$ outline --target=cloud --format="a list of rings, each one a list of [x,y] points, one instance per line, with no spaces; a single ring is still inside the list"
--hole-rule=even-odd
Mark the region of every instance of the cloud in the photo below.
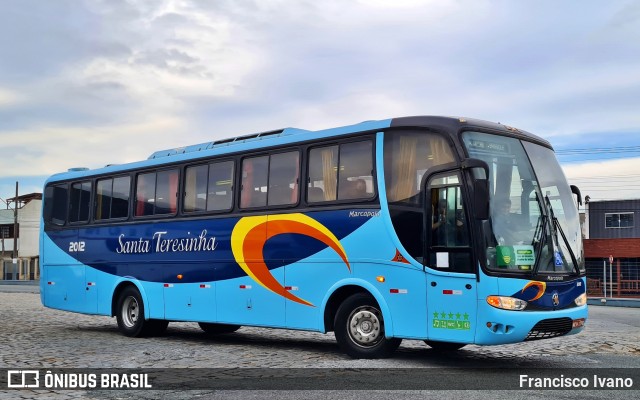
[[[626,159],[611,160],[598,162],[590,162],[567,164],[562,166],[565,174],[569,183],[578,186],[582,192],[583,198],[588,195],[593,200],[618,199],[635,199],[640,198],[640,171],[637,166],[640,165],[640,158],[630,158]]]
[[[24,101],[24,97],[18,93],[13,91],[4,89],[0,87],[0,107],[5,107],[15,105],[23,101]]]
[[[10,178],[49,175],[65,171],[69,168],[78,167],[98,168],[108,164],[132,162],[145,159],[156,149],[179,147],[185,123],[177,118],[158,115],[150,120],[136,124],[126,124],[90,128],[84,127],[43,127],[30,131],[26,135],[19,132],[12,133],[3,137],[3,152],[13,156],[0,158],[0,178]],[[159,135],[158,132],[176,132],[175,135]]]

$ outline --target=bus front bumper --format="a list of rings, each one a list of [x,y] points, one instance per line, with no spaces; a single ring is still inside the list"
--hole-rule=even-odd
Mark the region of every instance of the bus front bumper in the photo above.
[[[478,314],[475,343],[482,345],[494,345],[550,338],[579,333],[583,330],[587,319],[587,305],[569,309],[553,311],[511,311],[498,309],[490,306],[481,308]]]

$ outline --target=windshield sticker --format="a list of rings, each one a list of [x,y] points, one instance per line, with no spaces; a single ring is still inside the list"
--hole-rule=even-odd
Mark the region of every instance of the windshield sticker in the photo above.
[[[497,263],[498,267],[525,270],[530,270],[535,264],[535,258],[534,247],[531,245],[516,245],[512,246],[497,246]]]
[[[465,312],[464,314],[459,312],[455,313],[452,312],[446,313],[444,311],[440,313],[436,312],[433,313],[433,318],[432,327],[434,328],[456,330],[470,330],[469,314]]]
[[[563,266],[563,261],[561,253],[558,251],[556,251],[555,254],[555,266]]]

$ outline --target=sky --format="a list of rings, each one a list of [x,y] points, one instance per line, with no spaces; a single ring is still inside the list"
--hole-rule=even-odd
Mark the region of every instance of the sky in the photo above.
[[[15,182],[20,181],[20,194],[40,192],[46,176],[75,167],[95,168],[145,159],[154,151],[287,127],[315,130],[373,120],[412,115],[443,115],[473,117],[515,126],[548,139],[556,149],[567,178],[593,200],[640,197],[640,1],[457,0],[147,0],[141,1],[5,0],[0,5],[0,199],[14,196]]]

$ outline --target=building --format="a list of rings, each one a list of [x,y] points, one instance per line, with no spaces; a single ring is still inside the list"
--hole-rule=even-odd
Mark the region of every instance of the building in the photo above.
[[[587,285],[589,294],[593,296],[604,296],[606,291],[606,297],[640,297],[640,220],[636,222],[640,214],[640,199],[638,200],[620,200],[588,202],[585,207],[585,223],[584,228],[585,236],[584,247],[588,280]]]
[[[7,209],[0,209],[0,280],[39,280],[39,229],[42,201],[42,193],[33,193],[7,199]],[[14,229],[14,207],[18,207],[17,220],[17,229]],[[17,240],[17,254],[14,255],[14,236]]]

